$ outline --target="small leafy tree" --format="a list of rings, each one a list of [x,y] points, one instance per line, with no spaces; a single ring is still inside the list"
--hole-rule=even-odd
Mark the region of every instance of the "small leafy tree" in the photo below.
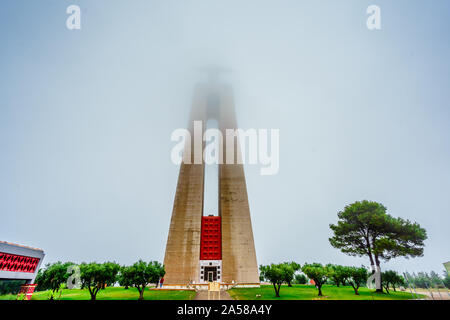
[[[403,276],[402,276],[397,273],[396,274],[392,282],[391,282],[394,292],[395,292],[397,287],[404,286],[405,286],[406,282]]]
[[[329,239],[332,246],[351,256],[361,256],[365,255],[369,257],[373,269],[376,266],[380,271],[380,260],[388,261],[393,258],[400,257],[415,257],[423,255],[424,242],[427,238],[426,231],[417,224],[401,218],[394,218],[386,213],[386,207],[379,203],[365,200],[360,202],[358,201],[345,207],[343,211],[338,212],[338,223],[329,225],[335,235]],[[383,292],[380,279],[378,277],[377,286],[377,292]]]
[[[82,263],[80,266],[80,276],[83,286],[83,287],[87,287],[91,296],[91,300],[96,300],[96,297],[99,290],[104,288],[106,284],[113,284],[117,279],[117,275],[120,268],[119,264],[108,262],[102,264],[94,262],[91,263]]]
[[[303,274],[296,274],[295,277],[295,283],[300,284],[307,284],[308,282],[308,278]]]
[[[330,272],[328,276],[329,279],[328,280],[333,283],[338,287],[340,286],[340,277],[338,269],[341,266],[330,264],[325,265],[329,268]]]
[[[38,277],[36,278],[36,282],[40,290],[49,290],[49,299],[54,300],[55,296],[60,290],[65,283],[67,282],[69,275],[67,272],[69,266],[73,265],[72,261],[63,264],[61,261],[51,264],[47,264],[45,268],[42,272],[38,271]]]
[[[349,282],[353,289],[354,289],[355,295],[359,295],[358,291],[361,285],[363,285],[367,280],[369,275],[367,269],[364,267],[356,268],[358,267],[348,267],[349,273],[350,275]]]
[[[349,281],[351,277],[351,267],[345,266],[342,267],[341,276],[341,282],[343,286],[346,286]]]
[[[350,276],[350,271],[347,267],[339,265],[328,264],[327,266],[330,272],[329,277],[329,278],[338,288],[341,284],[345,286]]]
[[[392,287],[396,292],[396,286],[399,286],[404,285],[405,282],[403,277],[401,276],[396,272],[392,270],[388,270],[382,273],[382,282],[383,286],[388,294],[389,294],[389,288]]]
[[[301,270],[301,265],[295,262],[287,262],[285,263],[288,268],[290,268],[290,270],[288,269],[285,271],[289,271],[285,273],[286,278],[285,281],[288,285],[290,287],[292,287],[292,282],[294,279],[295,273],[300,270]]]
[[[286,279],[292,279],[293,273],[294,273],[292,267],[285,263],[279,264],[273,264],[265,266],[260,267],[264,276],[264,278],[271,282],[274,288],[276,297],[280,297],[280,290],[282,283],[287,282]]]
[[[280,297],[279,292],[282,284],[284,280],[283,272],[280,266],[281,265],[272,264],[271,265],[265,266],[264,269],[264,278],[271,282],[273,285],[275,292],[276,297]]]
[[[302,268],[302,272],[306,274],[308,278],[312,279],[315,283],[316,286],[318,290],[318,296],[322,296],[322,287],[325,282],[326,282],[328,277],[330,273],[331,272],[329,268],[318,263],[315,263],[311,264],[305,264]]]
[[[131,280],[131,276],[127,273],[129,273],[129,267],[123,266],[120,269],[117,279],[118,279],[119,285],[124,287],[124,289],[128,289],[132,285]]]
[[[156,261],[149,262],[149,263],[140,260],[131,266],[124,268],[123,272],[123,276],[127,279],[126,281],[138,289],[139,293],[139,300],[144,300],[144,291],[146,287],[149,283],[156,283],[159,279],[165,275],[165,270],[163,265]]]
[[[118,280],[118,275],[120,271],[121,266],[115,262],[106,262],[102,264],[102,266],[109,274],[104,278],[104,282],[102,284],[102,289],[103,289],[107,286],[113,286]]]

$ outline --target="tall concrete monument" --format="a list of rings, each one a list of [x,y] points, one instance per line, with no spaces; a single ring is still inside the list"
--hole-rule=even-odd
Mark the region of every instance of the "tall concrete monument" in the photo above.
[[[164,285],[180,286],[218,281],[224,284],[236,284],[244,286],[259,285],[259,278],[244,171],[243,164],[225,162],[218,165],[218,213],[204,212],[205,174],[205,162],[194,152],[196,147],[193,142],[186,140],[183,157],[180,169],[167,242],[164,261],[166,272]],[[197,137],[201,142],[206,126],[206,122],[211,119],[216,120],[225,141],[226,129],[236,129],[237,125],[231,85],[218,83],[218,70],[209,70],[210,81],[196,85],[189,124],[189,131],[193,141]],[[232,152],[235,159],[240,153],[238,138],[234,137],[234,148],[219,146],[225,160],[227,154]],[[201,121],[202,130],[194,129],[194,121]],[[206,145],[202,142],[202,151]]]

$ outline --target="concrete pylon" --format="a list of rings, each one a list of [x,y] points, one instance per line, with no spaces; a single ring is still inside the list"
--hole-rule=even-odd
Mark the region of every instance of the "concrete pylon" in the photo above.
[[[196,147],[193,142],[186,142],[183,162],[181,163],[165,255],[164,262],[166,273],[164,284],[182,286],[192,283],[199,283],[200,275],[199,261],[200,257],[201,233],[201,224],[203,213],[204,189],[204,163],[194,164],[194,151]],[[222,272],[221,282],[255,285],[259,283],[258,269],[244,172],[243,165],[235,162],[231,164],[219,164],[219,215],[221,219]],[[237,127],[232,90],[229,85],[219,84],[215,81],[196,85],[191,113],[189,128],[193,141],[195,135],[201,135],[197,141],[202,141],[207,119],[216,119],[222,132],[224,141],[226,140],[226,129],[236,129]],[[233,149],[222,149],[224,162],[228,151],[233,150],[235,157],[240,154],[239,143],[235,137]],[[196,132],[193,125],[193,121],[202,121],[202,132]],[[200,148],[204,149],[204,142]]]

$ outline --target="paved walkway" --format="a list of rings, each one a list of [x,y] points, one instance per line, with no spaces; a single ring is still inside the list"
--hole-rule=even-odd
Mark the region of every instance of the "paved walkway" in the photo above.
[[[427,296],[426,299],[431,300],[450,300],[450,295],[446,292],[448,291],[443,291],[446,289],[441,289],[439,295],[439,292],[435,291],[433,291],[433,295],[432,297],[429,291],[420,291],[422,290],[417,291],[418,294],[422,294]]]
[[[199,290],[196,295],[194,299],[195,300],[208,300],[208,291],[206,290]],[[220,300],[233,300],[227,291],[221,291],[220,294]],[[218,293],[219,292],[210,292],[210,299],[213,300],[219,300]]]

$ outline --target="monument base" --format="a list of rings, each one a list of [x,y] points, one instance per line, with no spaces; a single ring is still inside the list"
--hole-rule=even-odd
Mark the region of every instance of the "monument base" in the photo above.
[[[162,289],[171,290],[192,290],[199,291],[208,290],[208,283],[193,283],[189,284],[164,284]],[[220,283],[220,289],[223,290],[228,290],[234,288],[258,288],[260,287],[260,283]]]

